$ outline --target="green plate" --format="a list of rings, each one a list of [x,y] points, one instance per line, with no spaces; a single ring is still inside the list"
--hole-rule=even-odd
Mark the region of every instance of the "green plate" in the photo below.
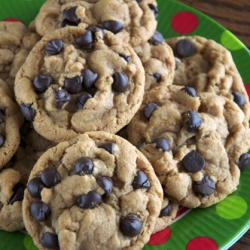
[[[235,192],[219,203],[208,208],[188,210],[181,207],[177,217],[169,227],[162,231],[152,235],[148,244],[144,246],[143,250],[180,250],[184,249],[189,250],[208,250],[227,249],[233,244],[247,231],[250,226],[250,196],[248,192],[249,188],[248,183],[250,179],[250,168],[242,172],[240,184]],[[231,52],[235,62],[244,82],[249,95],[250,95],[250,53],[243,43],[239,40],[229,31],[205,15],[185,5],[173,0],[157,0],[159,12],[158,23],[158,30],[163,34],[165,38],[174,37],[182,35],[197,35],[212,39],[226,47]],[[0,17],[0,21],[4,20],[15,21],[20,20],[28,25],[30,21],[34,19],[40,7],[46,0],[1,0]],[[0,230],[0,250],[34,250],[38,249],[34,245],[30,236],[22,232],[8,233]]]

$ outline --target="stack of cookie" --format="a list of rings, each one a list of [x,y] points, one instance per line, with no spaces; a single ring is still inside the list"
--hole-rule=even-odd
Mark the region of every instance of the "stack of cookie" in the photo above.
[[[9,231],[19,230],[25,227],[39,249],[141,249],[147,242],[151,234],[167,227],[176,215],[179,205],[191,208],[212,206],[234,191],[239,183],[240,171],[245,169],[250,162],[250,130],[248,124],[250,116],[250,104],[240,76],[229,52],[219,44],[201,37],[183,37],[166,40],[156,29],[158,12],[156,0],[125,1],[121,0],[47,0],[28,29],[20,23],[0,23],[0,32],[6,32],[0,39],[0,51],[4,56],[0,63],[0,77],[9,84],[0,81],[0,169],[1,202],[3,207],[0,217],[8,215],[10,220],[1,220],[0,228]]]

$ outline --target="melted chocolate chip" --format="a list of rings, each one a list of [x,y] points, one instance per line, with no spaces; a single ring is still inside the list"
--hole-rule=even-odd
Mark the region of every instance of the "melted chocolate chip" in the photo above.
[[[146,104],[143,110],[144,117],[145,116],[148,120],[150,118],[152,114],[158,106],[156,103],[150,103]]]
[[[157,18],[159,13],[158,9],[155,5],[151,4],[148,4],[149,8],[153,11],[155,18]]]
[[[66,77],[64,82],[64,86],[68,93],[72,94],[76,94],[80,92],[81,92],[82,88],[82,78],[83,80],[82,76],[77,76],[70,78]]]
[[[88,30],[94,33],[94,34],[98,32],[100,32],[102,34],[102,38],[103,37],[105,33],[104,29],[101,28],[97,26],[91,25],[87,27],[86,30]]]
[[[162,34],[158,31],[155,31],[153,35],[149,40],[148,42],[152,45],[157,45],[163,42],[164,42],[164,38]]]
[[[0,110],[0,123],[1,125],[4,121],[4,114],[2,110]]]
[[[97,183],[105,190],[105,197],[111,196],[109,195],[111,194],[113,187],[113,182],[111,178],[110,177],[102,176],[97,176],[96,179]]]
[[[89,69],[83,69],[81,72],[81,74],[83,78],[82,82],[83,88],[84,88],[88,89],[92,87],[96,81],[98,77],[98,75],[99,74],[95,73]]]
[[[42,171],[41,176],[41,180],[44,185],[48,188],[50,188],[54,186],[60,182],[61,181],[61,177],[59,173],[56,168],[52,167],[47,167],[49,168],[46,168]]]
[[[208,176],[204,176],[202,180],[200,181],[194,182],[193,185],[194,192],[203,196],[205,196],[209,195],[213,193],[215,189],[215,184]]]
[[[84,92],[77,100],[77,101],[76,105],[78,109],[79,109],[83,108],[88,99],[92,98],[91,94]]]
[[[243,154],[239,157],[239,161],[238,166],[240,170],[245,170],[250,164],[250,155],[249,153],[245,153]]]
[[[124,28],[122,23],[118,21],[112,20],[106,20],[108,21],[104,21],[101,23],[103,28],[110,31],[115,34],[116,34],[122,30]]]
[[[54,89],[55,102],[53,103],[55,103],[55,107],[58,109],[62,108],[63,105],[70,100],[70,97],[67,92],[61,89]]]
[[[111,154],[115,153],[114,152],[114,145],[116,145],[112,142],[107,142],[109,143],[106,143],[100,146],[100,147],[105,149],[106,150]]]
[[[161,209],[159,217],[163,217],[168,216],[170,215],[172,208],[172,206],[170,202],[168,205]]]
[[[63,49],[63,44],[62,40],[58,39],[54,39],[49,41],[48,41],[46,45],[46,53],[49,55],[56,55],[61,53]]]
[[[143,171],[139,170],[136,174],[136,175],[133,181],[132,185],[134,189],[147,188],[151,187],[150,186],[150,183],[148,179],[146,174]]]
[[[49,86],[50,86],[52,82],[52,78],[50,76],[44,75],[39,75],[34,78],[33,83],[34,88],[38,93],[42,93],[46,91]]]
[[[192,87],[187,87],[189,86],[182,88],[181,90],[185,92],[192,97],[197,97],[197,95],[196,90]]]
[[[244,96],[244,95],[239,92],[235,91],[236,92],[232,92],[233,97],[233,101],[240,107],[241,107],[245,104],[246,100]]]
[[[87,32],[78,38],[76,40],[76,45],[80,47],[82,49],[86,50],[90,50],[94,48],[94,37],[93,32],[89,31],[87,31]]]
[[[78,24],[71,22],[66,19],[65,19],[61,22],[60,27],[63,28],[67,26],[77,26]]]
[[[17,201],[22,201],[24,196],[24,187],[22,185],[18,184],[14,187],[14,193],[11,198],[9,202],[11,205],[15,203]]]
[[[112,90],[118,92],[124,92],[128,89],[129,85],[128,79],[127,76],[119,72],[117,72],[113,74],[113,81],[114,79],[112,86]]]
[[[199,171],[203,169],[205,165],[205,161],[202,155],[201,155],[196,151],[194,150],[185,155],[183,159],[182,158],[182,163],[185,169],[189,172],[194,173]]]
[[[5,137],[4,136],[0,134],[0,147],[2,147],[3,146],[5,141]]]
[[[31,214],[34,218],[35,220],[40,222],[44,221],[49,217],[50,211],[49,206],[46,204],[40,201],[39,202],[35,202],[31,204],[30,209]]]
[[[152,75],[155,79],[158,84],[161,80],[161,74],[157,73],[153,73],[153,75]]]
[[[77,16],[76,14],[76,10],[78,6],[72,6],[74,7],[69,7],[63,10],[62,14],[66,20],[67,20],[73,23],[78,24],[79,24],[80,20]]]
[[[192,56],[195,52],[195,47],[194,45],[190,40],[186,39],[181,39],[183,40],[179,40],[176,44],[176,51],[180,57],[187,57]]]
[[[45,187],[40,177],[36,177],[32,179],[28,182],[27,188],[30,195],[34,198],[39,198],[40,200],[41,196],[41,192],[44,187]]]
[[[132,57],[128,56],[122,54],[119,54],[119,56],[123,58],[125,61],[129,63],[130,61],[131,63],[131,58]]]
[[[75,164],[74,171],[75,174],[83,176],[84,175],[88,175],[92,174],[94,166],[94,164],[91,158],[85,157],[83,157],[78,160],[77,160]]]
[[[188,116],[187,127],[187,131],[190,132],[195,132],[198,128],[203,122],[201,118],[198,114],[193,111],[189,110],[191,111],[188,111]]]
[[[32,104],[26,104],[22,103],[20,106],[22,113],[26,120],[31,121],[29,122],[33,122],[33,120],[35,116],[35,111],[32,107]]]
[[[52,233],[48,232],[46,232],[42,237],[40,240],[41,245],[46,248],[53,250],[58,250],[60,249],[59,245],[58,236]]]
[[[121,218],[120,224],[120,228],[122,232],[125,236],[131,237],[135,237],[135,236],[139,235],[142,229],[142,224],[139,218],[133,215],[127,215],[127,216],[122,219]]]
[[[82,208],[89,209],[93,208],[97,206],[102,202],[102,198],[101,195],[100,195],[94,191],[90,191],[86,194],[82,195],[77,198],[77,202],[76,202],[78,206]]]
[[[164,151],[168,151],[166,152],[170,151],[170,144],[169,140],[163,137],[162,138],[158,138],[152,141],[152,142],[156,144],[156,148],[162,149]]]

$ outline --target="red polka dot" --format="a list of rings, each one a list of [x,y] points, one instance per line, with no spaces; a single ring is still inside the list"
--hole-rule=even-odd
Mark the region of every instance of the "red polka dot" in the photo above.
[[[248,95],[250,98],[250,83],[248,84],[244,84],[245,87]]]
[[[186,250],[218,250],[218,246],[217,244],[213,239],[206,237],[201,236],[193,239],[189,241],[186,247]]]
[[[22,22],[22,21],[16,18],[7,18],[2,21],[11,22]]]
[[[198,21],[199,23],[197,16],[191,12],[185,11],[181,11],[183,12],[179,12],[173,16],[171,23],[171,25],[174,30],[175,31],[181,34],[187,34],[195,30],[198,25]]]
[[[152,234],[148,243],[148,244],[153,245],[159,245],[164,243],[169,239],[171,235],[171,231],[169,227],[168,227],[163,230],[154,234]]]

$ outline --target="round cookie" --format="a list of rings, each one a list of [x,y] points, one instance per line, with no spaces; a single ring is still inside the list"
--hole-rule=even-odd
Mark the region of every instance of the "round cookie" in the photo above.
[[[78,27],[68,27],[56,30],[53,34],[44,37],[38,42],[17,74],[15,85],[15,92],[16,98],[26,119],[33,122],[34,129],[46,139],[54,141],[63,141],[74,137],[79,133],[100,130],[115,133],[128,123],[139,108],[144,94],[145,74],[140,60],[131,47],[124,43],[111,32],[102,30],[92,26],[85,30]]]
[[[202,92],[197,95],[193,87],[184,87],[173,85],[165,87],[157,87],[146,94],[141,107],[138,112],[127,127],[128,140],[139,147],[141,151],[150,161],[160,181],[164,187],[165,194],[171,199],[183,206],[194,208],[195,207],[206,207],[218,202],[234,191],[235,191],[239,182],[240,170],[244,164],[244,159],[249,159],[248,151],[250,146],[250,132],[247,121],[244,114],[237,104],[224,96],[219,96],[214,93],[208,92]]]
[[[10,96],[9,96],[11,92],[8,87],[7,84],[0,79],[0,169],[8,162],[15,153],[19,145],[20,141],[20,136],[19,129],[23,123],[24,119],[20,110],[19,106],[12,100]]]
[[[156,28],[157,24],[156,18],[158,14],[157,4],[155,0],[128,1],[118,0],[98,0],[70,1],[47,0],[42,6],[35,20],[36,31],[42,36],[46,34],[50,33],[59,28],[67,26],[95,25],[111,31],[126,43],[130,43],[133,47],[139,45],[147,41],[153,34]]]
[[[69,141],[60,143],[56,146],[46,151],[40,158],[32,170],[24,197],[23,208],[23,213],[26,229],[33,238],[34,242],[41,250],[51,248],[72,249],[141,249],[148,240],[154,228],[156,219],[159,214],[162,201],[162,188],[149,162],[138,150],[127,141],[116,135],[101,131],[84,133]]]
[[[231,55],[229,51],[221,45],[212,40],[197,36],[184,37],[172,38],[165,40],[170,45],[174,52],[177,62],[173,84],[194,87],[198,93],[201,92],[211,92],[225,96],[231,100],[234,100],[242,109],[248,120],[250,117],[250,108],[249,99],[242,80]]]
[[[165,42],[163,37],[161,33],[157,31],[155,31],[154,35],[150,38],[148,42],[133,48],[141,60],[145,71],[146,80],[145,81],[145,91],[148,91],[153,88],[157,86],[165,85],[169,85],[173,83],[174,74],[175,70],[175,58],[173,54],[172,48]]]

